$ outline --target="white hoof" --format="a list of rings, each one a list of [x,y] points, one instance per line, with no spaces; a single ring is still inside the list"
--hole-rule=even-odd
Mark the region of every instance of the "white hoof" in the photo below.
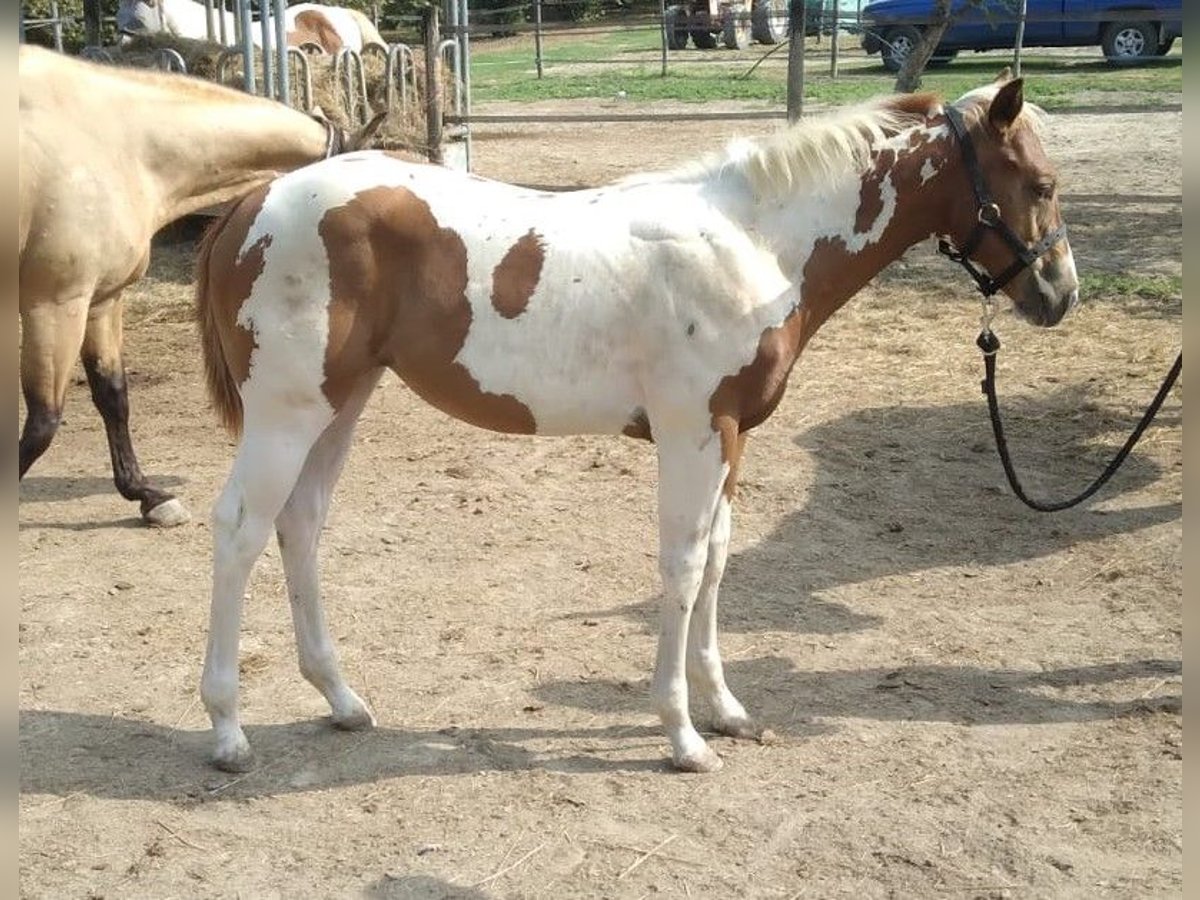
[[[250,770],[254,765],[254,754],[244,735],[240,735],[226,743],[219,743],[217,748],[212,757],[212,764],[219,770],[232,773],[242,773]]]
[[[708,773],[718,771],[723,765],[723,761],[719,755],[705,744],[686,753],[674,756],[673,761],[674,766],[678,771],[694,773]]]
[[[367,730],[376,726],[376,719],[364,702],[354,696],[354,702],[347,705],[345,709],[340,711],[335,710],[331,717],[332,724],[340,730],[353,731]]]
[[[739,739],[760,741],[764,733],[763,729],[759,726],[748,716],[743,714],[739,716],[733,716],[723,719],[718,719],[714,724],[714,730],[723,735]]]
[[[178,499],[172,498],[148,510],[144,515],[145,521],[151,526],[163,528],[175,527],[189,522],[191,517],[188,511]]]

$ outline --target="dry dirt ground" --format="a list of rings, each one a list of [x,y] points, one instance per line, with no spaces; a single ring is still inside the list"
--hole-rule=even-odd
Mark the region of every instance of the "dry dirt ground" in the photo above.
[[[324,586],[345,670],[378,714],[376,731],[344,735],[325,725],[323,701],[297,674],[278,554],[269,550],[251,582],[243,648],[243,711],[260,766],[236,778],[208,768],[209,731],[196,691],[207,625],[210,548],[207,512],[229,468],[233,448],[206,406],[189,312],[192,243],[158,248],[151,275],[130,293],[127,340],[137,443],[145,469],[189,504],[195,521],[175,531],[148,531],[111,488],[102,428],[78,380],[60,437],[19,488],[19,782],[21,895],[33,898],[134,897],[737,897],[1178,897],[1182,890],[1182,387],[1111,486],[1084,508],[1047,517],[1024,509],[1004,486],[978,387],[977,307],[965,276],[921,245],[863,291],[809,346],[780,409],[750,440],[721,609],[722,640],[732,688],[777,736],[770,745],[713,738],[727,765],[710,777],[673,774],[647,695],[658,611],[653,448],[622,438],[505,438],[465,427],[424,406],[396,379],[385,379],[365,414],[323,541]],[[1094,475],[1149,399],[1181,344],[1181,297],[1094,296],[1056,330],[1039,331],[1001,315],[1000,383],[1019,466],[1038,495],[1064,495]],[[1084,272],[1182,273],[1182,112],[1056,115],[1046,141],[1061,168],[1073,246]],[[694,124],[498,129],[475,143],[478,172],[538,184],[586,184],[689,157],[735,133],[762,133],[775,123]]]

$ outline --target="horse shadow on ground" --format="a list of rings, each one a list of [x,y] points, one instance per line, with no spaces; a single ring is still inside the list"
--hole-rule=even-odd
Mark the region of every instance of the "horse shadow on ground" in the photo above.
[[[19,482],[18,504],[35,503],[50,504],[75,501],[95,496],[108,495],[119,498],[111,478],[96,476],[46,476],[28,475]],[[106,529],[146,528],[146,522],[137,514],[115,519],[66,521],[62,522],[39,522],[35,525],[27,525],[18,518],[18,531],[28,527],[84,532]],[[154,486],[168,490],[177,489],[187,482],[182,476],[156,474],[153,479]],[[135,510],[136,505],[128,504],[129,508]]]
[[[1071,230],[1071,246],[1079,272],[1084,275],[1099,273],[1135,273],[1147,271],[1148,263],[1173,260],[1181,262],[1183,225],[1183,201],[1181,195],[1109,194],[1068,193],[1062,196],[1063,215]],[[1141,303],[1142,313],[1150,310],[1177,320],[1182,316],[1180,303]]]
[[[186,804],[323,790],[396,778],[536,770],[568,774],[670,771],[665,742],[658,727],[638,724],[572,728],[538,727],[407,729],[384,725],[358,733],[339,732],[322,719],[243,726],[258,760],[252,771],[236,775],[218,772],[207,763],[212,747],[212,732],[182,730],[143,720],[57,710],[20,710],[18,733],[20,792],[66,796],[76,794],[121,799],[153,799]],[[525,743],[547,741],[581,742],[587,750],[575,752],[568,746],[543,753]]]
[[[1182,500],[1134,506],[1122,499],[1152,484],[1164,474],[1156,462],[1135,450],[1110,482],[1083,506],[1050,515],[1026,509],[1010,492],[997,457],[983,398],[979,402],[936,406],[895,406],[860,409],[797,434],[792,442],[810,456],[770,460],[755,457],[752,439],[743,473],[749,480],[734,504],[734,540],[736,546],[738,508],[752,505],[762,491],[754,473],[771,465],[811,466],[815,476],[799,510],[787,515],[766,538],[731,554],[721,586],[721,632],[785,631],[827,635],[868,629],[881,621],[870,608],[854,610],[821,595],[838,587],[953,566],[975,576],[986,568],[1046,557],[1076,546],[1178,520],[1182,514]],[[1093,480],[1116,450],[1106,435],[1131,431],[1134,415],[1099,407],[1085,385],[1058,386],[1040,395],[1001,399],[1010,448],[1027,493],[1039,499],[1056,499],[1075,494]],[[623,617],[639,621],[652,633],[658,630],[660,595],[605,610],[568,613],[567,618]],[[1169,400],[1157,418],[1158,425],[1179,425],[1182,407]]]
[[[20,481],[20,502],[53,503],[78,500],[93,496],[110,494],[116,491],[111,477],[91,476],[44,476],[30,475]],[[178,488],[186,482],[182,476],[169,475],[161,476],[156,474],[154,481],[156,486],[164,488]]]
[[[19,715],[20,792],[69,797],[77,794],[116,799],[155,799],[183,806],[332,789],[399,778],[539,770],[563,775],[633,773],[670,774],[665,739],[657,726],[462,728],[408,730],[384,726],[354,734],[339,732],[322,720],[245,727],[260,762],[252,771],[237,776],[218,772],[206,765],[212,737],[208,731],[182,731],[145,721],[54,710],[22,710]],[[1111,689],[1128,680],[1154,678],[1162,685],[1182,676],[1181,661],[1151,659],[1032,672],[959,666],[908,666],[895,669],[868,668],[837,672],[800,672],[778,657],[733,662],[728,668],[735,683],[750,685],[756,714],[791,741],[812,738],[836,727],[816,720],[844,718],[979,725],[1073,723],[1182,712],[1182,692],[1148,698],[1144,689],[1133,699],[1076,699],[1061,692],[1092,688]],[[647,714],[646,685],[601,681],[549,683],[537,691],[548,702],[615,713]],[[539,750],[526,742],[564,741],[568,746]],[[33,815],[57,802],[47,800],[27,812]],[[716,738],[720,750],[729,739]]]
[[[755,715],[772,728],[794,736],[797,728],[811,730],[816,722],[843,718],[970,725],[1039,725],[1073,723],[1182,712],[1182,692],[1145,696],[1144,680],[1152,678],[1177,688],[1183,665],[1180,660],[1148,659],[1031,671],[944,665],[914,665],[884,668],[870,667],[839,671],[802,671],[778,656],[727,662],[729,679]],[[539,698],[549,703],[608,712],[610,699],[620,693],[648,696],[649,679],[638,685],[600,680],[584,685],[566,682],[548,683],[537,690]],[[1068,696],[1066,692],[1085,694],[1094,690],[1119,690],[1123,682],[1130,682],[1127,699]]]
[[[982,403],[942,406],[898,406],[862,409],[797,434],[793,439],[812,459],[773,460],[774,465],[811,465],[815,476],[802,507],[786,517],[765,539],[732,555],[722,591],[722,631],[776,630],[825,634],[873,628],[885,614],[871,607],[854,609],[819,596],[831,588],[942,567],[976,570],[1047,556],[1077,545],[1174,521],[1181,516],[1181,501],[1134,507],[1127,498],[1162,475],[1156,462],[1134,452],[1109,488],[1085,508],[1045,517],[1024,509],[1003,487]],[[206,765],[212,735],[205,731],[184,731],[145,721],[57,710],[22,710],[19,717],[20,791],[68,797],[75,793],[124,799],[161,799],[181,805],[316,790],[400,777],[533,770],[571,774],[618,772],[667,773],[666,742],[656,725],[556,727],[513,708],[514,727],[442,730],[383,727],[359,734],[338,733],[319,720],[246,727],[262,763],[244,776],[220,775]],[[825,721],[844,717],[980,724],[1079,722],[1180,711],[1181,693],[1147,699],[1143,683],[1125,691],[1121,683],[1151,677],[1166,685],[1182,674],[1178,660],[1146,659],[1030,672],[970,666],[866,667],[840,671],[799,671],[781,657],[734,659],[728,665],[731,680],[763,721],[796,740],[838,727]],[[1099,436],[1128,428],[1124,415],[1096,407],[1084,387],[1059,387],[1039,397],[1010,400],[1010,441],[1031,489],[1038,495],[1057,494],[1090,480],[1112,449],[1097,446]],[[645,719],[649,710],[646,685],[593,680],[547,683],[536,692],[547,703]],[[658,597],[608,610],[656,629]],[[765,489],[752,479],[763,460],[749,461],[746,504]],[[1162,414],[1162,423],[1179,424],[1182,411],[1172,402]]]
[[[369,900],[488,900],[492,895],[476,887],[456,885],[436,877],[422,874],[409,874],[397,876],[386,874],[363,889],[363,896]]]

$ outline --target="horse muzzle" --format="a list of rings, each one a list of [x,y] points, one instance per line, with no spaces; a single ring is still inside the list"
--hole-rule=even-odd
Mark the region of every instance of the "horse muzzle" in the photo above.
[[[1007,292],[1013,300],[1015,312],[1024,320],[1039,327],[1050,327],[1058,324],[1079,299],[1079,286],[1072,255],[1068,252],[1053,259],[1043,259],[1028,268],[1022,277],[1014,281],[1011,289]]]

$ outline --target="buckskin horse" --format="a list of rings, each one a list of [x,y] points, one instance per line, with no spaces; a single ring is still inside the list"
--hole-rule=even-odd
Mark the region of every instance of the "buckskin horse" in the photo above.
[[[140,469],[129,434],[127,393],[122,355],[122,290],[146,273],[152,236],[164,225],[183,216],[225,202],[280,173],[366,143],[380,123],[378,118],[353,136],[282,104],[185,76],[104,66],[23,44],[19,57],[19,306],[22,332],[20,372],[27,413],[19,444],[19,477],[46,451],[58,427],[73,366],[81,353],[92,396],[105,424],[116,487],[125,498],[138,501],[145,521],[166,527],[187,521],[188,513],[177,499],[150,486]]]
[[[1020,315],[1041,326],[1055,325],[1077,298],[1078,282],[1057,199],[1055,173],[1038,136],[1039,113],[1023,101],[1022,81],[1003,78],[945,105],[932,95],[893,97],[797,124],[766,139],[741,141],[707,161],[575,193],[543,193],[432,167],[413,166],[380,153],[351,154],[284,176],[244,197],[209,234],[198,258],[197,305],[210,392],[225,423],[242,433],[231,474],[213,509],[213,608],[200,692],[215,729],[215,765],[237,771],[252,763],[238,713],[238,646],[243,597],[252,565],[276,529],[292,610],[301,673],[328,699],[335,725],[349,730],[373,725],[373,714],[341,677],[320,598],[315,549],[356,421],[383,370],[390,368],[428,403],[471,424],[515,435],[622,434],[654,440],[658,461],[659,564],[665,595],[651,694],[679,770],[714,771],[722,761],[692,725],[688,688],[710,708],[715,732],[746,738],[762,734],[726,684],[717,641],[717,595],[730,541],[731,500],[747,432],[767,419],[779,402],[797,356],[822,323],[890,261],[929,235],[943,236],[1008,294]]]

